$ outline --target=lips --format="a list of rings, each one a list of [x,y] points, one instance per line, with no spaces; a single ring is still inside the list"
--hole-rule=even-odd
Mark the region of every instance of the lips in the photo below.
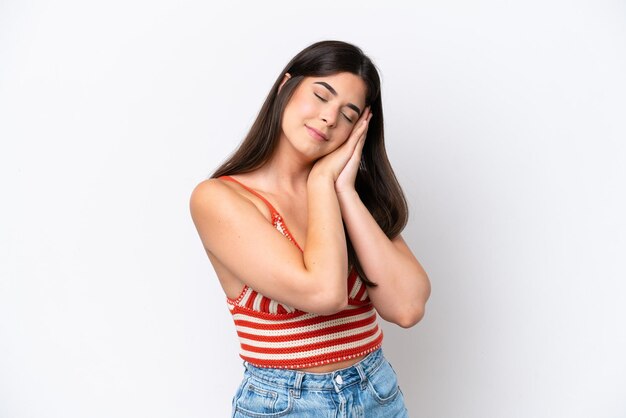
[[[320,131],[314,128],[305,125],[310,135],[316,139],[320,140],[327,141],[328,139],[327,135]]]

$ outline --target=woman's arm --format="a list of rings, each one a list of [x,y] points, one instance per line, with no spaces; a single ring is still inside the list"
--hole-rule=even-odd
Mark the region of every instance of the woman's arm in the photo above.
[[[335,182],[335,186],[343,220],[358,258],[365,273],[370,280],[378,284],[378,286],[368,288],[369,297],[382,318],[406,328],[413,326],[423,317],[426,303],[430,295],[430,283],[426,273],[401,236],[389,240],[361,200],[355,189],[355,180],[359,168],[364,141],[361,141],[355,149],[352,155]],[[368,122],[373,117],[368,107],[364,114]]]
[[[368,293],[371,300],[381,317],[402,327],[408,328],[420,321],[424,314],[426,303],[430,295],[430,282],[426,273],[400,235],[391,240],[386,236],[361,200],[356,190],[348,190],[337,194],[343,218],[354,249],[363,269],[370,280],[378,284],[378,287],[368,287]]]
[[[341,146],[318,160],[310,171],[307,181],[307,195],[308,211],[306,244],[301,252],[275,229],[250,201],[216,179],[205,180],[193,190],[190,200],[191,215],[205,248],[241,281],[265,296],[303,311],[321,314],[332,314],[345,308],[348,298],[346,283],[346,274],[348,267],[345,233],[335,185],[338,177],[358,147],[364,141],[365,124],[359,126]]]
[[[347,269],[347,257],[344,231],[333,179],[326,176],[310,177],[308,184],[309,211],[308,216],[309,231],[305,248],[301,251],[277,231],[252,202],[238,193],[218,179],[206,180],[197,185],[190,197],[190,207],[191,215],[204,247],[226,268],[244,283],[265,296],[303,311],[324,314],[331,314],[344,308],[347,300],[347,290],[345,284],[345,273]]]

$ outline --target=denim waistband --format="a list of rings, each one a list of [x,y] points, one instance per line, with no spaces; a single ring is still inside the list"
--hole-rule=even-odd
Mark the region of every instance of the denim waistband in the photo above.
[[[299,370],[291,369],[261,368],[245,361],[243,363],[248,373],[256,378],[270,385],[288,388],[292,388],[299,392],[300,389],[332,390],[337,391],[354,384],[359,383],[363,386],[366,384],[368,376],[375,372],[384,360],[382,348],[378,348],[357,363],[349,367],[325,373],[304,372]]]

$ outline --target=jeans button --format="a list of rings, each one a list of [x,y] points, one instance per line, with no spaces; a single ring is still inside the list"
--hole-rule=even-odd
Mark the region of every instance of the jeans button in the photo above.
[[[343,382],[343,380],[341,376],[340,375],[336,375],[335,380],[337,384],[341,385]]]

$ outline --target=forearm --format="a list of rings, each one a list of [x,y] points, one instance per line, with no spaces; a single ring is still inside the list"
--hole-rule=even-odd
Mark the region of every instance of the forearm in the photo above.
[[[347,299],[346,277],[347,273],[347,258],[346,241],[340,209],[332,178],[315,174],[309,176],[307,184],[308,214],[307,237],[303,255],[306,268],[313,273],[314,277],[320,277],[328,291],[342,299]]]
[[[425,304],[430,294],[430,284],[427,276],[421,265],[408,248],[402,239],[390,240],[379,226],[359,197],[356,191],[339,193],[338,198],[342,215],[355,252],[365,273],[370,280],[378,284],[378,286],[368,288],[368,292],[380,315],[385,319],[403,326],[410,326],[420,320],[423,313]]]

